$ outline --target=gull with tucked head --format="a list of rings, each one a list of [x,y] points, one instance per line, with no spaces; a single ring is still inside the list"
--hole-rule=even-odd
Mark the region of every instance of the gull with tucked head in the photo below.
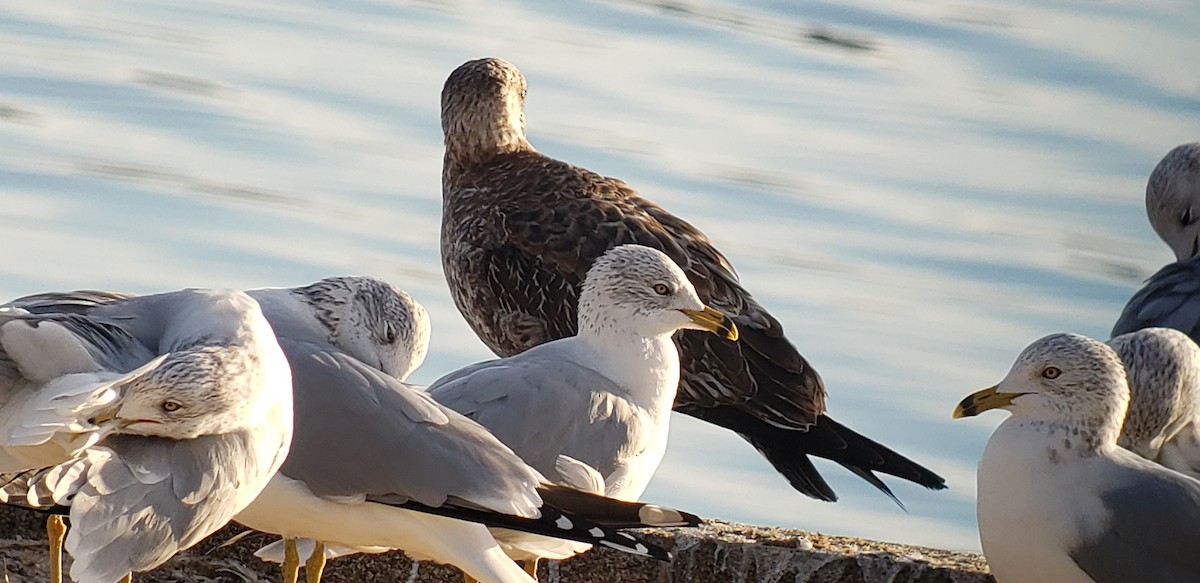
[[[1127,303],[1110,333],[1112,337],[1149,327],[1165,327],[1180,330],[1196,341],[1200,336],[1200,250],[1200,142],[1181,145],[1170,151],[1154,169],[1147,184],[1145,198],[1148,217],[1155,231],[1176,255],[1176,262],[1167,265],[1149,278]]]
[[[1000,384],[965,397],[955,410],[954,417],[973,416],[990,409],[1003,408],[1013,414],[995,430],[979,462],[977,512],[981,543],[993,573],[999,583],[1157,581],[1200,581],[1200,485],[1199,481],[1165,468],[1116,445],[1129,400],[1125,368],[1113,349],[1100,342],[1074,334],[1053,334],[1026,347]]]
[[[9,399],[0,410],[6,418],[12,406],[24,415],[18,427],[48,429],[38,439],[30,431],[9,431],[4,437],[15,449],[36,448],[42,455],[66,444],[68,459],[5,484],[2,496],[11,503],[19,500],[32,507],[69,506],[72,526],[64,547],[75,558],[71,568],[72,579],[85,583],[112,583],[132,571],[149,570],[219,528],[252,501],[285,458],[292,436],[292,406],[289,366],[256,302],[241,291],[187,290],[138,298],[104,292],[41,294],[12,302],[0,313],[1,377],[16,381],[2,388]],[[26,456],[46,465],[46,456]]]
[[[318,335],[348,354],[390,376],[403,379],[420,366],[426,357],[431,329],[428,314],[424,307],[407,293],[380,279],[359,276],[328,277],[310,285],[294,288],[263,288],[247,292],[262,304],[279,335]]]

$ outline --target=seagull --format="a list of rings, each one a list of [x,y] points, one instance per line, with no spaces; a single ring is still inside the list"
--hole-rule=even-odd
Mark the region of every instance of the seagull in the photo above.
[[[135,298],[101,292],[46,294],[16,300],[0,310],[0,422],[4,471],[36,470],[8,483],[0,497],[12,500],[13,487],[23,493],[28,507],[68,507],[72,526],[64,546],[74,558],[70,577],[82,583],[109,583],[129,579],[129,573],[151,569],[223,526],[257,495],[286,457],[292,431],[290,368],[255,300],[240,291],[191,289]],[[52,540],[52,579],[61,580],[60,543]]]
[[[1200,481],[1162,467],[1116,445],[1129,398],[1125,369],[1117,355],[1107,344],[1075,334],[1052,334],[1033,343],[1021,353],[1005,378],[997,385],[967,396],[955,409],[954,418],[973,416],[990,409],[1005,408],[1011,413],[990,438],[979,463],[977,513],[983,551],[998,583],[1155,581],[1184,583],[1200,579]]]
[[[627,526],[699,524],[696,516],[647,504],[631,504],[553,485],[478,424],[436,403],[428,394],[398,380],[421,363],[429,332],[424,308],[388,284],[368,278],[331,278],[303,288],[250,290],[273,327],[294,374],[295,434],[289,456],[260,496],[235,518],[244,526],[285,537],[284,580],[295,581],[300,558],[293,539],[308,538],[317,542],[306,564],[306,579],[319,581],[327,549],[373,552],[397,547],[416,559],[452,564],[483,583],[529,582],[532,578],[505,556],[485,525],[498,526],[604,546],[665,560],[667,552],[614,529]]]
[[[466,62],[450,74],[442,91],[441,116],[445,142],[441,251],[443,266],[456,306],[479,337],[497,356],[512,356],[541,344],[576,334],[582,282],[589,268],[606,250],[629,242],[662,250],[684,270],[702,302],[728,314],[742,332],[737,344],[701,332],[683,331],[674,336],[680,350],[682,373],[674,409],[743,435],[801,493],[830,502],[838,498],[808,458],[812,455],[834,460],[896,500],[888,487],[873,472],[887,473],[937,490],[946,487],[943,478],[840,424],[825,414],[825,391],[821,378],[784,335],[782,325],[741,286],[731,263],[697,228],[638,194],[624,182],[542,155],[527,141],[523,108],[527,81],[516,67],[501,59],[487,58]]]
[[[1130,391],[1130,402],[1117,444],[1145,458],[1200,480],[1200,347],[1182,332],[1167,328],[1146,328],[1113,338],[1107,344],[1115,350],[1125,367]]]
[[[586,275],[580,297],[578,335],[545,343],[517,355],[472,365],[446,375],[431,384],[427,391],[440,403],[483,425],[532,467],[558,483],[634,502],[643,493],[666,451],[670,413],[679,381],[679,354],[671,336],[682,328],[708,331],[730,342],[737,340],[737,326],[719,311],[703,304],[681,269],[665,253],[640,245],[623,245],[609,250],[596,261]],[[582,550],[500,533],[511,558],[536,562],[540,558],[564,558]]]
[[[1167,327],[1182,331],[1195,340],[1200,339],[1200,142],[1178,145],[1162,159],[1152,172],[1146,188],[1146,210],[1152,227],[1175,254],[1176,262],[1167,265],[1150,277],[1128,302],[1110,333],[1114,337],[1147,327]]]

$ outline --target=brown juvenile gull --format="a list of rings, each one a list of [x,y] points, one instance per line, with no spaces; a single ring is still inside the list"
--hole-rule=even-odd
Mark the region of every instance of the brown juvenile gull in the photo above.
[[[241,291],[185,290],[136,298],[98,292],[41,295],[16,301],[0,311],[0,394],[7,399],[0,408],[0,416],[7,416],[11,407],[42,401],[45,406],[21,406],[25,430],[6,432],[2,439],[9,444],[16,435],[18,447],[59,451],[69,458],[52,467],[7,482],[0,497],[12,503],[15,486],[29,507],[68,507],[72,525],[64,547],[74,558],[70,577],[84,583],[112,583],[132,572],[155,567],[221,527],[256,496],[287,455],[292,429],[291,379],[286,360],[256,302]],[[76,296],[103,302],[82,314]],[[72,443],[61,439],[66,433],[84,436]],[[98,393],[88,404],[83,396]],[[43,429],[40,438],[29,429]],[[29,456],[41,464],[46,457]]]
[[[990,409],[1005,408],[1012,414],[993,433],[979,462],[977,512],[981,545],[998,583],[1110,583],[1142,581],[1180,583],[1200,580],[1200,481],[1162,467],[1120,447],[1116,443],[1129,399],[1125,370],[1113,349],[1100,342],[1075,334],[1055,334],[1039,339],[1024,350],[999,384],[967,396],[955,409],[954,418],[973,416]]]
[[[1162,159],[1151,174],[1146,187],[1145,204],[1149,221],[1156,232],[1175,254],[1176,262],[1167,265],[1150,277],[1128,302],[1111,331],[1113,337],[1147,327],[1165,327],[1179,330],[1200,342],[1200,142],[1178,145]]]
[[[602,253],[621,244],[636,243],[663,251],[683,269],[703,302],[731,316],[742,334],[737,344],[703,332],[683,331],[674,336],[680,348],[682,372],[674,409],[741,434],[800,492],[830,502],[837,497],[807,456],[813,455],[835,461],[896,499],[874,472],[888,473],[937,490],[945,487],[943,478],[827,417],[822,379],[786,338],[781,325],[740,284],[731,264],[698,229],[641,196],[626,184],[538,153],[526,138],[523,105],[527,82],[517,68],[504,60],[489,58],[466,62],[449,75],[442,93],[442,125],[445,139],[441,249],[443,266],[456,306],[482,341],[499,356],[511,356],[546,342],[576,334],[578,301],[585,273]]]

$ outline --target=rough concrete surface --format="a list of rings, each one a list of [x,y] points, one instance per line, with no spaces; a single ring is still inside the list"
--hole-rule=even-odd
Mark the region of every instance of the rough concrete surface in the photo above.
[[[628,583],[866,583],[973,583],[994,582],[981,556],[791,530],[713,521],[701,528],[646,531],[652,539],[672,550],[675,559],[669,565],[603,549],[560,562],[543,562],[539,580],[552,583],[615,582]],[[278,568],[252,556],[255,549],[273,539],[256,535],[224,548],[215,547],[243,529],[231,526],[153,571],[135,576],[136,583],[164,582],[196,583],[223,582],[260,583],[280,581]],[[48,566],[43,515],[16,508],[0,506],[0,579],[13,583],[48,581]],[[462,583],[461,572],[449,567],[411,561],[398,552],[375,555],[362,555],[338,558],[329,562],[323,580],[329,583],[370,582],[435,583]]]

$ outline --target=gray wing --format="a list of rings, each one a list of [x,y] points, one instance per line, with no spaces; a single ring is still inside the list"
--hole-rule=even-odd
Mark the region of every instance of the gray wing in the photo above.
[[[0,313],[0,393],[12,390],[24,379],[39,384],[66,373],[95,372],[102,369],[120,372],[131,371],[152,359],[155,355],[121,326],[74,313],[31,313],[7,310]],[[65,330],[70,339],[63,337],[57,330]]]
[[[433,383],[428,389],[434,399],[484,426],[537,470],[548,476],[557,476],[555,465],[559,455],[566,455],[597,469],[605,478],[615,471],[617,462],[637,453],[644,430],[643,421],[626,401],[613,397],[622,392],[610,380],[591,369],[545,354],[541,346],[520,355],[478,364],[449,374]]]
[[[244,431],[183,440],[116,434],[105,441],[103,447],[112,451],[114,456],[92,464],[70,504],[72,525],[65,546],[75,559],[71,572],[72,577],[81,581],[116,581],[128,572],[148,570],[164,562],[176,553],[193,545],[228,522],[236,511],[234,493],[237,489],[265,485],[265,468],[255,467],[250,436]]]
[[[1111,333],[1112,337],[1149,327],[1164,327],[1179,330],[1196,340],[1200,335],[1200,256],[1185,261],[1169,264],[1150,277],[1126,304]]]
[[[119,329],[123,335],[138,342],[153,355],[170,350],[171,342],[178,339],[177,325],[185,318],[185,314],[208,309],[214,305],[212,297],[223,292],[186,289],[178,291],[142,296],[121,293],[89,290],[68,292],[54,292],[23,297],[8,304],[40,315],[85,319],[93,325]],[[145,363],[128,359],[116,361],[121,364],[112,369],[124,372]],[[125,357],[120,352],[106,350],[106,345],[99,344],[104,357]],[[206,338],[190,338],[189,341],[203,342]],[[213,329],[221,329],[218,323]]]
[[[363,496],[396,504],[411,499],[431,507],[442,506],[450,497],[500,512],[524,515],[537,506],[535,490],[539,476],[481,426],[438,404],[425,393],[409,387],[347,355],[313,343],[284,339],[279,340],[292,367],[294,388],[294,434],[290,453],[279,472],[305,483],[316,495],[330,497]]]
[[[1092,540],[1084,541],[1069,554],[1083,570],[1098,583],[1113,583],[1133,581],[1153,581],[1163,583],[1200,582],[1200,482],[1139,459],[1134,467],[1124,466],[1119,485],[1101,493],[1100,500],[1110,515],[1105,530]]]

